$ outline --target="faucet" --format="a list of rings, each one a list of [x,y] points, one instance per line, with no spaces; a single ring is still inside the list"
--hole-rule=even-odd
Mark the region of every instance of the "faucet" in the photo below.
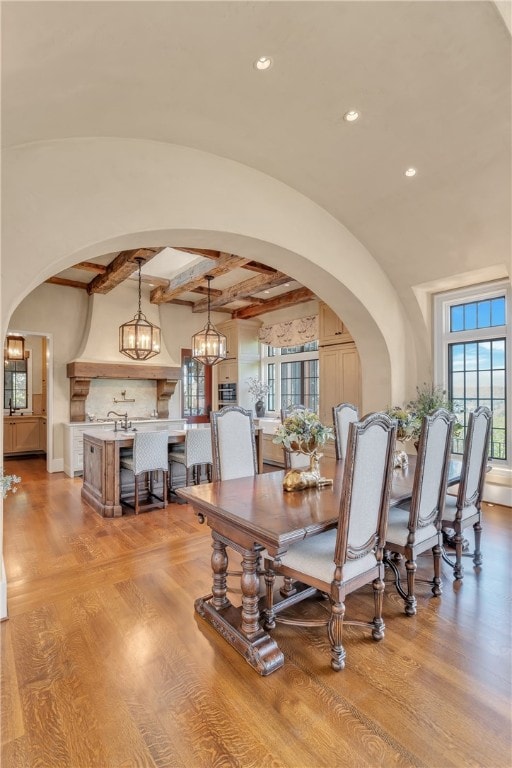
[[[124,419],[124,424],[122,421],[121,426],[126,432],[129,428],[128,421],[128,416],[127,412],[123,413],[118,413],[112,410],[107,413],[107,418],[112,414],[116,416],[120,417]],[[115,422],[115,425],[117,429],[117,422]],[[131,427],[131,422],[130,425]]]
[[[9,398],[9,416],[12,416],[16,409],[15,406],[13,409],[12,402],[12,398]]]

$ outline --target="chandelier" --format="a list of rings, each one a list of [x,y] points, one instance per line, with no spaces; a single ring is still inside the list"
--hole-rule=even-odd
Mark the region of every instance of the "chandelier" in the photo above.
[[[146,360],[160,353],[161,345],[161,331],[159,327],[151,324],[141,310],[141,264],[145,260],[139,257],[135,259],[138,263],[138,310],[132,319],[119,327],[119,351],[123,354],[132,359],[139,360]]]
[[[226,337],[217,330],[210,321],[210,283],[213,277],[207,274],[206,278],[208,282],[208,292],[207,296],[208,304],[208,311],[207,322],[203,329],[197,333],[192,338],[192,358],[205,365],[212,365],[226,358]]]
[[[25,356],[25,340],[23,336],[11,334],[6,336],[6,345],[4,349],[4,359],[8,361],[14,361],[23,360]]]

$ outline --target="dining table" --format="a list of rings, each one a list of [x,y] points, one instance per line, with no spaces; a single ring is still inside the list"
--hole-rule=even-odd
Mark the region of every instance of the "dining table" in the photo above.
[[[274,638],[269,635],[261,625],[261,604],[260,586],[261,560],[267,556],[277,558],[285,553],[292,544],[336,526],[338,521],[344,466],[344,461],[323,456],[320,466],[322,475],[333,480],[332,485],[287,492],[283,488],[284,470],[176,489],[177,493],[190,504],[201,522],[206,522],[211,530],[212,544],[211,564],[212,574],[212,588],[210,593],[195,600],[195,611],[244,657],[248,664],[262,675],[268,675],[283,666],[284,657]],[[408,465],[394,470],[390,498],[390,508],[411,500],[416,457],[410,456]],[[227,547],[242,555],[242,569],[240,577],[241,605],[236,607],[229,599],[227,582],[229,561]],[[461,462],[454,459],[449,461],[448,484],[453,485],[460,480]]]

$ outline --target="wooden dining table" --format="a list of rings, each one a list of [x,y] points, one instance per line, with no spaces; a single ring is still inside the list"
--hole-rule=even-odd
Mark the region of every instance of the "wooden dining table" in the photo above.
[[[333,485],[290,492],[283,491],[284,470],[252,476],[177,489],[177,494],[190,503],[201,522],[206,521],[211,530],[212,540],[212,593],[195,600],[195,611],[229,642],[260,675],[268,675],[283,666],[284,657],[275,640],[260,625],[260,562],[265,552],[273,558],[283,555],[293,543],[336,526],[338,520],[344,463],[324,456],[320,467],[322,475],[333,480]],[[390,505],[394,506],[411,499],[416,459],[411,456],[407,467],[393,470]],[[241,606],[233,606],[227,595],[228,555],[227,547],[242,555],[241,592]],[[452,459],[449,466],[449,485],[459,482],[462,462]]]

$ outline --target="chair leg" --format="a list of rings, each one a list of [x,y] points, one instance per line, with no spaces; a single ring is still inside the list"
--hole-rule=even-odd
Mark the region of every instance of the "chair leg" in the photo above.
[[[373,624],[372,635],[374,640],[379,641],[383,639],[384,637],[385,624],[382,618],[383,600],[385,587],[385,584],[382,578],[376,578],[372,584],[374,592],[375,616],[372,623]]]
[[[433,553],[434,575],[432,591],[433,595],[437,597],[441,595],[442,593],[441,567],[442,549],[439,543],[434,546],[432,551]]]
[[[475,546],[473,558],[473,562],[476,568],[482,564],[481,543],[481,536],[482,528],[480,520],[473,525],[475,541]]]
[[[134,475],[135,484],[134,493],[134,508],[135,514],[139,514],[139,479],[137,475]]]
[[[331,645],[331,666],[334,671],[341,671],[345,666],[345,662],[346,652],[342,644],[343,626],[343,620],[345,612],[345,604],[342,602],[331,602],[331,612],[328,627],[328,635]]]
[[[415,580],[415,576],[417,565],[414,559],[406,560],[405,564],[407,579],[407,595],[405,599],[405,614],[411,616],[416,614]]]
[[[456,580],[462,580],[464,575],[464,569],[462,564],[463,544],[463,538],[462,533],[459,526],[457,526],[454,538],[455,550],[454,578]]]

